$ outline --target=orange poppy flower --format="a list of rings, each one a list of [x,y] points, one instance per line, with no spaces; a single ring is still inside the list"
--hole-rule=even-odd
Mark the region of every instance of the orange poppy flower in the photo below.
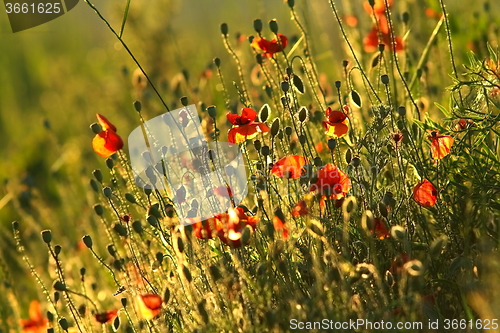
[[[252,109],[248,108],[242,108],[242,115],[230,114],[232,113],[227,114],[227,119],[233,126],[228,133],[228,141],[231,143],[243,143],[248,139],[252,139],[260,132],[269,132],[269,127],[265,123],[255,122],[257,115],[256,111]]]
[[[347,112],[340,111],[336,110],[332,110],[329,106],[325,112],[326,114],[327,120],[322,123],[324,128],[327,132],[325,133],[329,136],[337,137],[341,137],[347,134],[349,128],[347,124]],[[347,111],[347,107],[344,107],[344,110]]]
[[[217,235],[221,241],[232,248],[236,248],[241,247],[248,244],[247,243],[243,243],[241,238],[243,229],[248,225],[254,230],[258,221],[258,216],[247,216],[243,208],[241,207],[237,207],[232,209],[229,209],[227,213],[220,214],[220,218],[223,228],[217,231]]]
[[[290,155],[281,159],[274,164],[271,170],[271,173],[278,177],[285,178],[291,178],[293,179],[298,178],[301,176],[304,165],[308,163],[308,161],[306,157],[299,155]]]
[[[363,3],[363,6],[365,10],[368,14],[372,14],[373,11],[377,16],[385,15],[385,1],[383,0],[375,0],[374,4],[373,9],[368,0]],[[393,0],[389,0],[388,2],[389,8],[393,5]]]
[[[449,154],[452,146],[454,142],[454,138],[450,136],[438,135],[438,131],[433,131],[429,137],[431,141],[431,150],[432,158],[436,160],[441,159]]]
[[[368,34],[363,40],[364,50],[367,52],[374,52],[378,50],[379,44],[385,44],[389,49],[394,51],[399,52],[404,50],[404,46],[402,38],[398,36],[395,36],[395,48],[392,42],[390,31],[388,27],[384,27],[382,23],[387,21],[381,20],[381,26],[380,32],[381,36],[381,40],[379,40],[379,32],[376,25],[374,25]]]
[[[310,189],[311,192],[315,192],[328,197],[331,199],[339,200],[345,197],[347,193],[351,187],[351,183],[349,178],[345,173],[332,163],[328,163],[321,169],[317,173],[317,181],[313,184],[311,184]]]
[[[22,328],[22,332],[27,333],[45,333],[47,330],[47,326],[48,320],[43,317],[41,309],[40,304],[37,300],[33,300],[30,304],[29,309],[29,319],[25,320],[26,319],[20,319],[20,325]]]
[[[96,153],[103,157],[108,157],[114,154],[119,150],[123,148],[123,141],[121,137],[116,133],[117,130],[115,126],[108,121],[105,117],[99,114],[96,114],[99,123],[102,129],[102,131],[96,134],[92,141],[93,148]]]
[[[380,239],[384,239],[390,237],[390,234],[386,227],[384,223],[381,219],[375,218],[374,221],[374,228],[371,232],[376,235],[376,237]]]
[[[431,182],[426,179],[424,179],[414,187],[413,192],[413,199],[420,205],[424,207],[431,207],[435,205],[437,201],[437,197],[438,193],[436,189]]]
[[[274,54],[280,52],[284,50],[288,44],[288,40],[286,36],[285,36],[280,33],[277,34],[279,41],[276,39],[269,41],[264,38],[260,37],[255,37],[252,41],[251,45],[254,49],[259,51],[263,51],[263,56],[268,58],[272,58]]]
[[[150,320],[156,317],[160,314],[162,306],[162,301],[161,297],[155,294],[145,294],[138,296],[138,301],[139,311],[145,319]]]
[[[298,217],[306,215],[309,213],[309,210],[305,201],[306,200],[301,200],[296,204],[291,213],[293,217]]]
[[[96,321],[102,324],[111,322],[117,315],[118,314],[118,310],[116,309],[114,310],[110,310],[103,312],[94,314]]]

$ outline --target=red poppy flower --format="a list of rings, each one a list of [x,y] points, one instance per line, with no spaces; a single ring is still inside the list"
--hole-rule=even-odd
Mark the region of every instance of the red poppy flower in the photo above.
[[[255,111],[249,108],[244,108],[241,115],[227,114],[227,118],[233,126],[228,133],[228,141],[231,143],[243,143],[248,139],[252,139],[260,132],[269,132],[269,127],[265,123],[255,122],[257,114]]]
[[[161,297],[155,294],[146,294],[142,295],[139,295],[138,300],[139,311],[145,319],[151,320],[159,315],[161,311],[162,305],[162,301]]]
[[[336,110],[335,111],[328,107],[326,111],[325,111],[327,119],[326,121],[323,121],[323,126],[327,132],[326,135],[336,137],[341,137],[348,133],[347,116],[347,112],[344,112]],[[345,111],[348,111],[347,107],[343,107]]]
[[[285,224],[285,217],[280,207],[275,212],[273,218],[273,225],[275,230],[277,231],[282,230],[282,234],[285,241],[288,237],[288,229]]]
[[[437,201],[437,196],[438,192],[431,182],[425,179],[418,183],[413,190],[413,199],[420,205],[424,207],[431,207],[435,205]]]
[[[117,315],[118,314],[118,310],[116,309],[114,310],[110,310],[103,312],[95,314],[94,315],[96,321],[102,324],[111,322]]]
[[[241,238],[243,229],[248,225],[254,230],[255,230],[258,220],[257,216],[246,216],[244,209],[240,207],[235,207],[237,208],[229,209],[227,213],[220,214],[220,218],[223,228],[217,231],[217,235],[221,241],[232,248],[237,248],[248,244],[243,243]]]
[[[347,193],[351,187],[351,183],[348,177],[345,173],[332,163],[327,163],[323,168],[318,171],[317,176],[317,181],[313,184],[311,184],[310,189],[311,192],[316,192],[320,194],[328,197],[331,199],[339,200],[345,197]]]
[[[384,223],[381,219],[375,218],[374,221],[374,228],[371,232],[376,235],[376,237],[380,239],[384,239],[390,237],[390,234],[386,227]]]
[[[288,41],[287,37],[278,32],[279,41],[276,39],[269,41],[264,38],[260,37],[255,37],[252,41],[251,45],[255,50],[264,51],[263,56],[270,58],[276,53],[283,51],[284,48],[286,48]]]
[[[410,256],[406,253],[401,253],[395,257],[392,262],[389,271],[393,274],[401,274],[403,271],[403,265],[410,261]]]
[[[391,133],[391,138],[392,138],[396,146],[397,148],[399,144],[403,139],[404,137],[404,134],[400,131],[397,132],[392,134]]]
[[[92,141],[93,148],[96,153],[103,157],[108,157],[114,154],[119,150],[123,148],[123,141],[120,136],[116,132],[117,130],[115,126],[108,121],[103,115],[97,114],[97,118],[100,125],[102,129],[102,131],[96,134]]]
[[[299,155],[290,155],[281,159],[274,164],[271,171],[275,176],[283,178],[291,178],[293,179],[298,178],[301,176],[304,165],[308,163],[308,161],[306,157]]]
[[[48,320],[43,317],[39,301],[34,300],[30,303],[29,310],[29,319],[25,320],[26,319],[20,319],[20,325],[22,328],[22,332],[27,333],[45,333],[47,330],[47,326]]]
[[[368,34],[363,40],[364,50],[367,52],[374,52],[378,50],[379,44],[385,44],[391,50],[398,52],[403,51],[404,47],[402,38],[398,36],[395,36],[395,48],[393,45],[389,28],[384,28],[383,22],[387,22],[381,19],[380,30],[381,38],[379,41],[379,32],[376,25],[374,25]]]
[[[437,131],[433,131],[429,137],[431,141],[431,150],[432,158],[436,160],[441,159],[449,154],[454,141],[453,137],[449,136],[439,135]]]
[[[236,114],[228,113],[226,117],[231,124],[240,126],[249,124],[255,121],[255,120],[257,116],[257,112],[254,110],[250,108],[243,108],[241,114],[241,115]]]
[[[291,213],[293,217],[298,217],[306,215],[309,213],[309,210],[305,201],[306,200],[301,200],[296,204]]]
[[[194,235],[200,239],[212,239],[217,232],[222,229],[222,226],[219,215],[216,216],[203,221],[192,224],[193,228]]]

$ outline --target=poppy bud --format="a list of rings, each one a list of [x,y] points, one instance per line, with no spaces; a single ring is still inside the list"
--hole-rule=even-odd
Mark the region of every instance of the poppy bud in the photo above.
[[[54,303],[57,303],[59,301],[60,297],[60,293],[57,291],[55,291],[53,295],[54,301]]]
[[[66,291],[67,289],[65,284],[58,280],[54,282],[53,287],[56,291]]]
[[[342,65],[344,68],[347,68],[348,64],[349,66],[349,61],[347,60],[343,60]]]
[[[59,245],[55,245],[54,248],[54,252],[56,256],[56,257],[61,253],[62,247]]]
[[[180,100],[182,105],[185,106],[189,105],[188,104],[188,98],[186,96],[182,96]]]
[[[189,283],[192,281],[192,275],[188,267],[187,266],[183,266],[183,269],[182,269],[184,276]]]
[[[285,133],[288,137],[289,136],[291,135],[293,130],[292,131],[292,127],[288,126],[286,127],[285,128]]]
[[[386,206],[383,202],[379,202],[378,207],[379,207],[379,211],[382,216],[387,218],[388,214],[388,211]]]
[[[268,156],[270,154],[270,150],[269,146],[266,145],[262,147],[261,150],[261,154],[264,156]]]
[[[263,28],[263,24],[261,20],[259,19],[255,19],[253,22],[253,26],[255,31],[258,33],[260,33],[261,32]]]
[[[286,67],[286,73],[289,77],[290,76],[293,74],[293,70],[292,67]]]
[[[107,167],[111,170],[111,168],[112,170],[114,166],[114,162],[112,158],[107,158],[105,162]]]
[[[410,18],[410,14],[407,12],[403,12],[402,17],[402,21],[405,25],[408,24]]]
[[[121,303],[124,308],[126,307],[128,302],[127,298],[123,297],[122,299],[121,297]]]
[[[271,20],[269,23],[270,30],[274,33],[277,34],[278,32],[278,24],[276,20]]]
[[[98,133],[102,132],[102,128],[98,123],[94,123],[90,125],[90,128],[94,134],[98,134]]]
[[[217,115],[216,108],[215,106],[209,106],[207,109],[207,111],[210,117],[214,119],[215,120]]]
[[[246,225],[242,232],[241,241],[242,244],[248,244],[249,241],[251,237],[253,231],[250,226]]]
[[[276,118],[273,122],[271,126],[271,130],[270,132],[273,137],[277,135],[280,128],[280,119],[278,118]]]
[[[263,63],[263,58],[261,54],[258,54],[254,57],[256,57],[256,60],[257,64],[262,65]]]
[[[83,278],[85,276],[86,272],[86,268],[84,267],[83,266],[80,270],[80,274]]]
[[[142,108],[142,105],[140,101],[135,101],[133,104],[134,108],[137,112],[141,112]]]
[[[264,122],[268,119],[269,113],[269,107],[266,103],[261,109],[259,112],[259,118],[260,122]]]
[[[218,67],[220,67],[221,63],[220,58],[217,57],[213,59],[214,64]]]
[[[104,210],[102,206],[103,205],[97,204],[95,204],[93,208],[95,212],[98,216],[102,216],[104,212]]]
[[[299,141],[301,145],[304,145],[306,143],[307,139],[307,137],[303,134],[302,134],[298,136]]]
[[[335,81],[335,86],[338,90],[341,86],[341,81]]]
[[[13,221],[12,224],[13,230],[16,231],[19,229],[19,222],[17,221]]]
[[[393,238],[399,240],[397,241],[402,241],[406,240],[406,231],[402,226],[396,225],[392,227],[390,231],[391,235]]]
[[[81,304],[78,308],[78,312],[80,315],[81,316],[85,316],[87,308],[86,308],[85,304]]]
[[[109,187],[104,187],[103,189],[103,193],[106,198],[110,199],[112,195],[112,189]]]
[[[260,151],[262,147],[262,144],[260,140],[255,140],[253,144],[254,144],[255,149],[258,151]]]
[[[287,3],[290,8],[293,9],[293,8],[295,4],[295,0],[288,0]]]
[[[97,181],[94,179],[90,179],[90,185],[94,192],[99,192],[99,187]]]
[[[381,53],[383,53],[385,49],[385,44],[378,44],[378,51]]]
[[[142,234],[143,230],[143,229],[142,225],[140,221],[134,221],[132,224],[132,228],[136,233],[141,234]]]
[[[93,171],[93,175],[98,182],[101,183],[102,183],[103,179],[102,173],[100,169],[96,169]]]
[[[368,0],[369,5],[373,8],[375,4],[375,0]]]
[[[360,158],[358,156],[354,156],[356,157],[352,158],[351,163],[355,168],[359,167],[360,163]]]
[[[314,164],[316,167],[320,167],[324,164],[323,163],[322,159],[318,156],[314,158]]]
[[[351,149],[348,149],[346,152],[345,157],[347,165],[348,163],[349,165],[352,159],[352,153]]]
[[[67,320],[65,319],[67,318],[61,317],[63,318],[59,319],[59,324],[64,331],[67,331],[69,329],[69,325]]]
[[[227,36],[228,32],[228,25],[226,23],[222,23],[220,26],[221,33],[225,36]]]
[[[182,238],[178,237],[177,240],[177,248],[180,253],[183,253],[184,251],[184,244]]]
[[[385,85],[387,85],[389,82],[389,76],[385,74],[381,76],[381,82]]]
[[[53,322],[54,320],[54,314],[52,312],[48,311],[47,311],[46,315],[49,322]]]
[[[125,196],[126,200],[133,204],[137,203],[136,199],[134,195],[130,193],[126,193]]]
[[[149,215],[147,218],[148,223],[152,226],[155,227],[159,226],[158,225],[158,221],[156,217],[152,215]]]
[[[327,143],[330,150],[334,150],[335,149],[337,145],[337,141],[334,139],[329,139]]]
[[[370,232],[375,229],[374,218],[373,213],[369,210],[365,210],[363,213],[361,221],[361,225],[362,227],[368,235],[372,233]]]
[[[308,110],[304,107],[300,109],[299,114],[299,121],[304,122],[307,118],[308,114]]]
[[[54,333],[54,328],[50,327],[48,328],[47,329],[47,333]]]
[[[127,237],[128,233],[126,228],[121,224],[120,223],[116,223],[113,227],[113,229],[118,235],[123,237]]]
[[[46,244],[50,244],[52,240],[52,237],[51,230],[43,230],[41,233],[42,238],[43,240]]]
[[[90,235],[86,235],[82,237],[82,240],[86,246],[90,249],[92,249],[93,243],[92,239]]]

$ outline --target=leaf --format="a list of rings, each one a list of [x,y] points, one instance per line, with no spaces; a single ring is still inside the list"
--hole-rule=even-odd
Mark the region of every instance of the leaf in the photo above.
[[[436,102],[434,102],[435,106],[448,118],[451,118],[451,114],[448,110],[447,111],[445,107]]]
[[[360,97],[358,93],[354,90],[350,92],[350,100],[354,103],[356,107],[361,108],[362,104],[361,98]]]
[[[305,90],[304,85],[300,77],[296,75],[293,75],[292,80],[293,84],[298,91],[299,92],[302,94],[304,94]]]

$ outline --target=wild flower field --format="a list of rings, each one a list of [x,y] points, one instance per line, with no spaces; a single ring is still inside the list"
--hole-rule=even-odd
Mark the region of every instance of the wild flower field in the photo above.
[[[6,47],[1,55],[0,134],[2,145],[0,204],[0,332],[321,332],[500,332],[500,174],[500,64],[498,48],[500,4],[494,1],[407,0],[113,1],[88,0],[80,4],[82,22],[63,17],[54,29],[1,37]],[[208,145],[184,155],[174,170],[163,161],[135,170],[135,154],[151,162],[154,148],[176,155],[180,146],[173,136],[161,139],[151,135],[150,119],[165,119],[170,115],[179,131],[188,134],[191,125]],[[219,143],[236,148],[244,162],[244,187],[231,181],[240,171],[224,161]],[[151,139],[145,151],[131,149],[136,142],[127,140],[134,128]],[[210,172],[221,176],[218,184],[204,183],[202,192],[194,189],[196,178]],[[215,203],[227,208],[208,217],[202,213]],[[176,175],[181,181],[174,186],[155,187],[156,182],[167,183]]]

